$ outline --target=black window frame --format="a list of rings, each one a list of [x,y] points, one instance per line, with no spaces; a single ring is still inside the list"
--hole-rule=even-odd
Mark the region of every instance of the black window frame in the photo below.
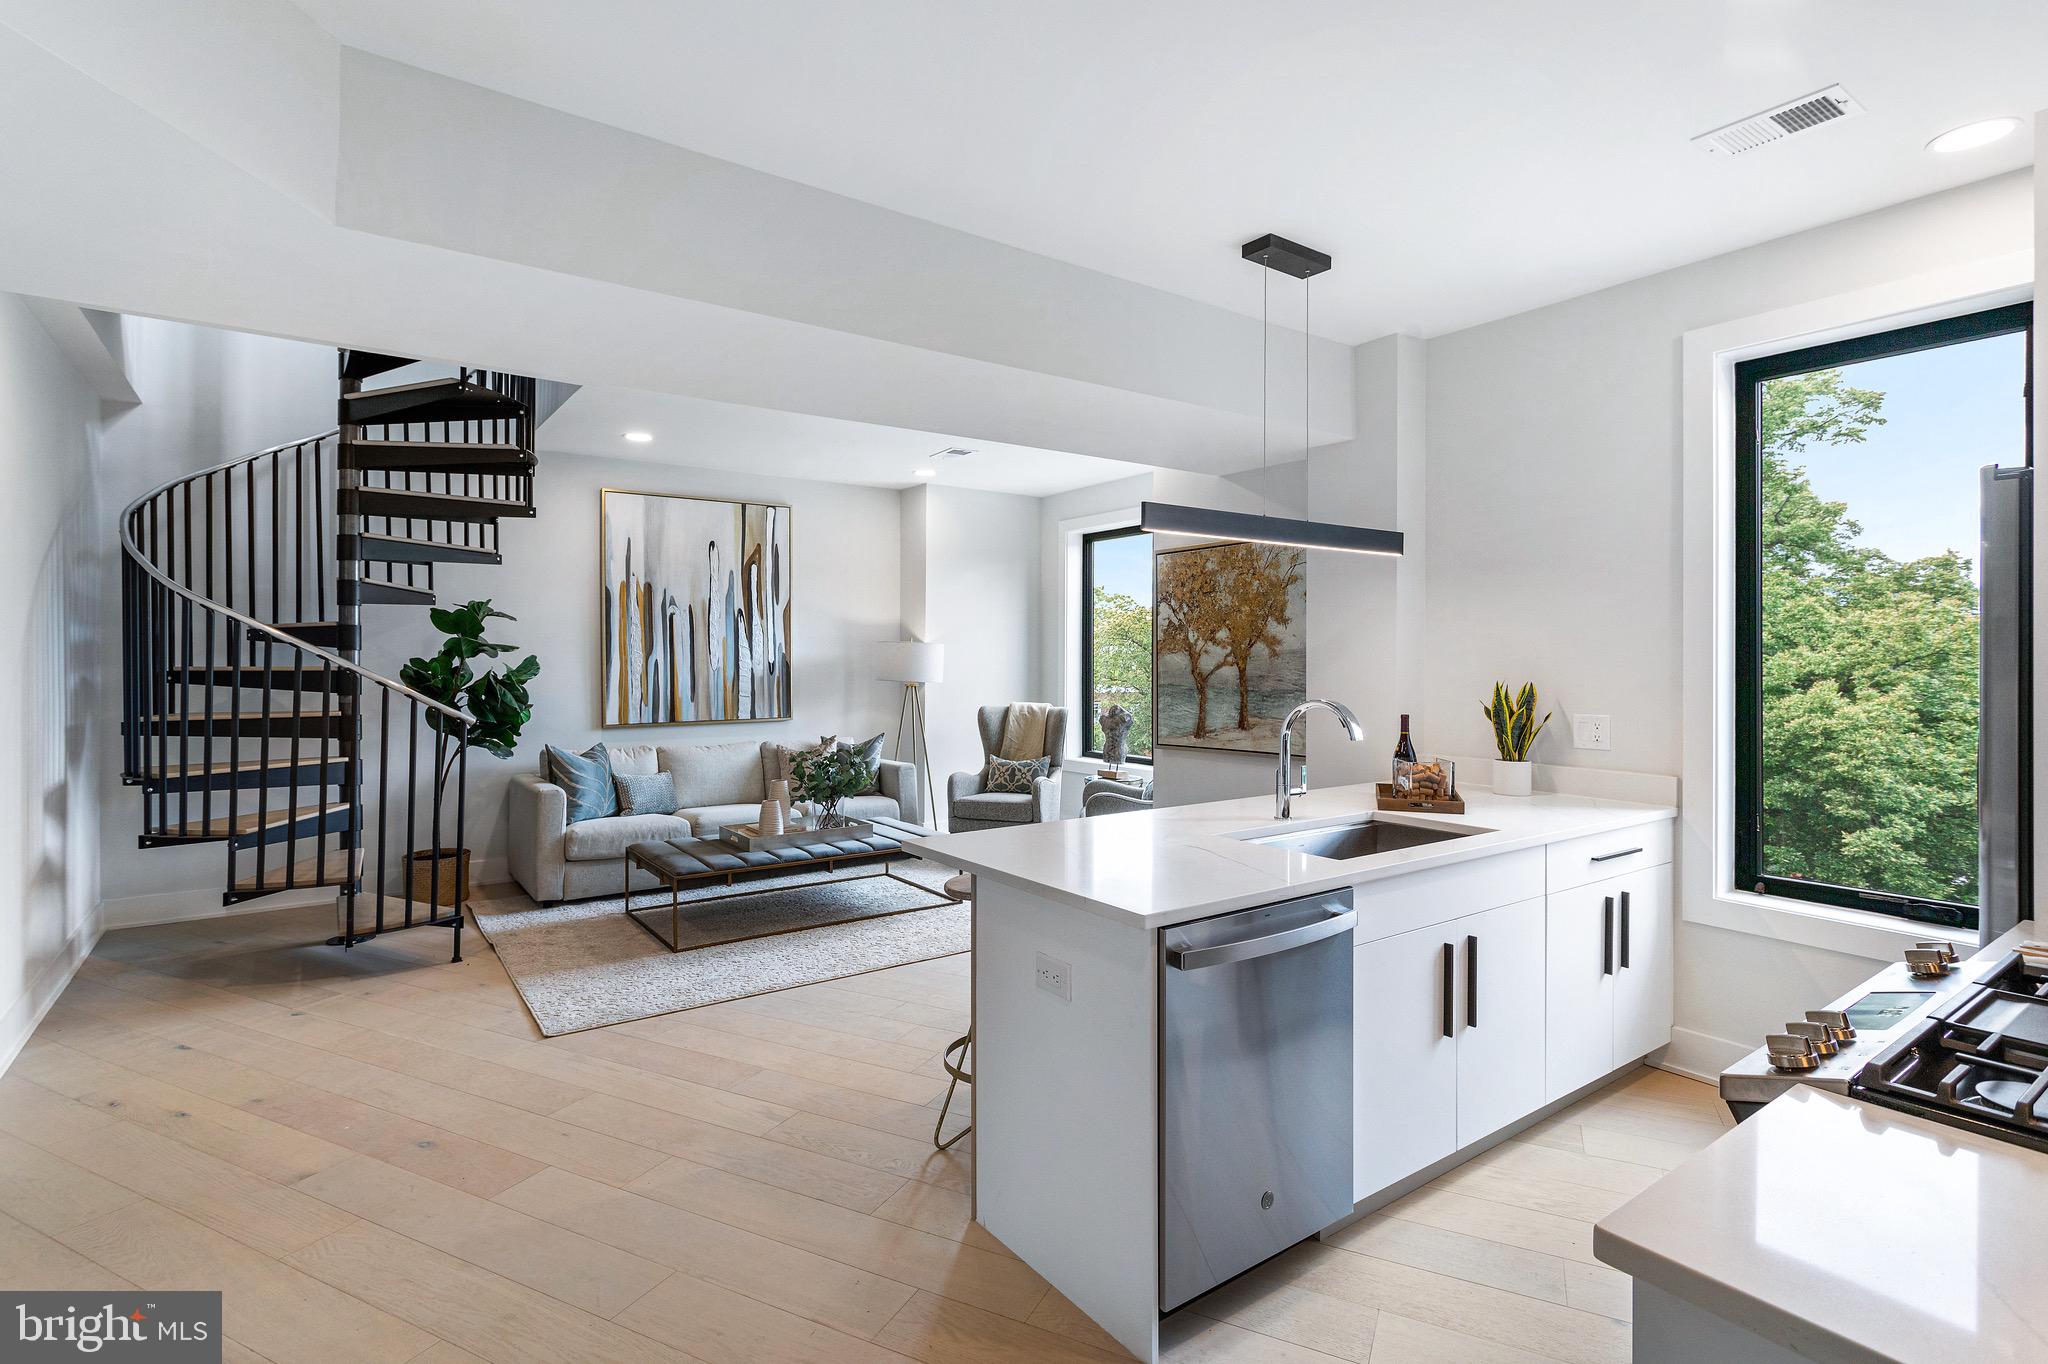
[[[2025,464],[2033,466],[2032,380],[2033,362],[2033,303],[2027,301],[1739,361],[1734,368],[1735,401],[1734,882],[1736,889],[1970,931],[1978,925],[1979,907],[1823,882],[1767,875],[1763,867],[1762,560],[1762,467],[1758,394],[1763,383],[1813,371],[2015,333],[2026,335],[2025,428]],[[2023,656],[2031,654],[2030,638],[2023,643]]]
[[[1092,549],[1099,542],[1149,534],[1140,524],[1082,533],[1081,538],[1081,569],[1079,605],[1080,639],[1079,692],[1082,732],[1082,757],[1101,759],[1102,751],[1093,702],[1093,609],[1094,576]],[[1127,762],[1133,765],[1150,765],[1151,755],[1129,755]]]

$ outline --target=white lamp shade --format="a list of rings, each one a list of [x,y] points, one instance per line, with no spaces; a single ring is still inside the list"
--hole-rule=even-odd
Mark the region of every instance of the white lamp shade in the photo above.
[[[876,678],[882,681],[923,684],[938,683],[943,677],[943,644],[925,641],[898,641],[882,643],[876,646]]]

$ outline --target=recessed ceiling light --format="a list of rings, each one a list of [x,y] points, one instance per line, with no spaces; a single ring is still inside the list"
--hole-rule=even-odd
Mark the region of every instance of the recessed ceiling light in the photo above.
[[[913,471],[913,476],[920,479],[927,479],[936,478],[938,470],[926,467],[924,468],[919,468]]]
[[[2007,137],[2021,126],[2017,117],[1999,117],[1966,124],[1943,133],[1925,144],[1928,151],[1943,154],[1955,153],[1979,148]]]
[[[650,443],[654,438],[651,432],[635,430],[622,433],[625,440],[632,443]]]

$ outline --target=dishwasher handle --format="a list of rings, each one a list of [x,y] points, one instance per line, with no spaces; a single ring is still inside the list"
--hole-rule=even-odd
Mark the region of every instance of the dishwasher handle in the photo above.
[[[1356,911],[1346,909],[1320,920],[1272,934],[1195,948],[1166,950],[1165,956],[1168,966],[1175,970],[1189,971],[1261,958],[1327,939],[1352,929],[1356,922]]]

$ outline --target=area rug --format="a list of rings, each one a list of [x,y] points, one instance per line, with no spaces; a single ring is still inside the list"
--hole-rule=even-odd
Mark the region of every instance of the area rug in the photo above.
[[[523,895],[473,901],[472,912],[544,1035],[555,1036],[950,955],[970,949],[971,906],[966,902],[905,911],[940,892],[950,869],[915,862],[896,869],[916,886],[879,876],[827,881],[814,872],[748,882],[745,888],[768,892],[724,904],[705,903],[730,892],[723,886],[685,890],[682,940],[717,944],[671,954],[625,915],[620,896],[542,908]],[[666,890],[634,894],[633,907],[667,907],[670,895]]]

